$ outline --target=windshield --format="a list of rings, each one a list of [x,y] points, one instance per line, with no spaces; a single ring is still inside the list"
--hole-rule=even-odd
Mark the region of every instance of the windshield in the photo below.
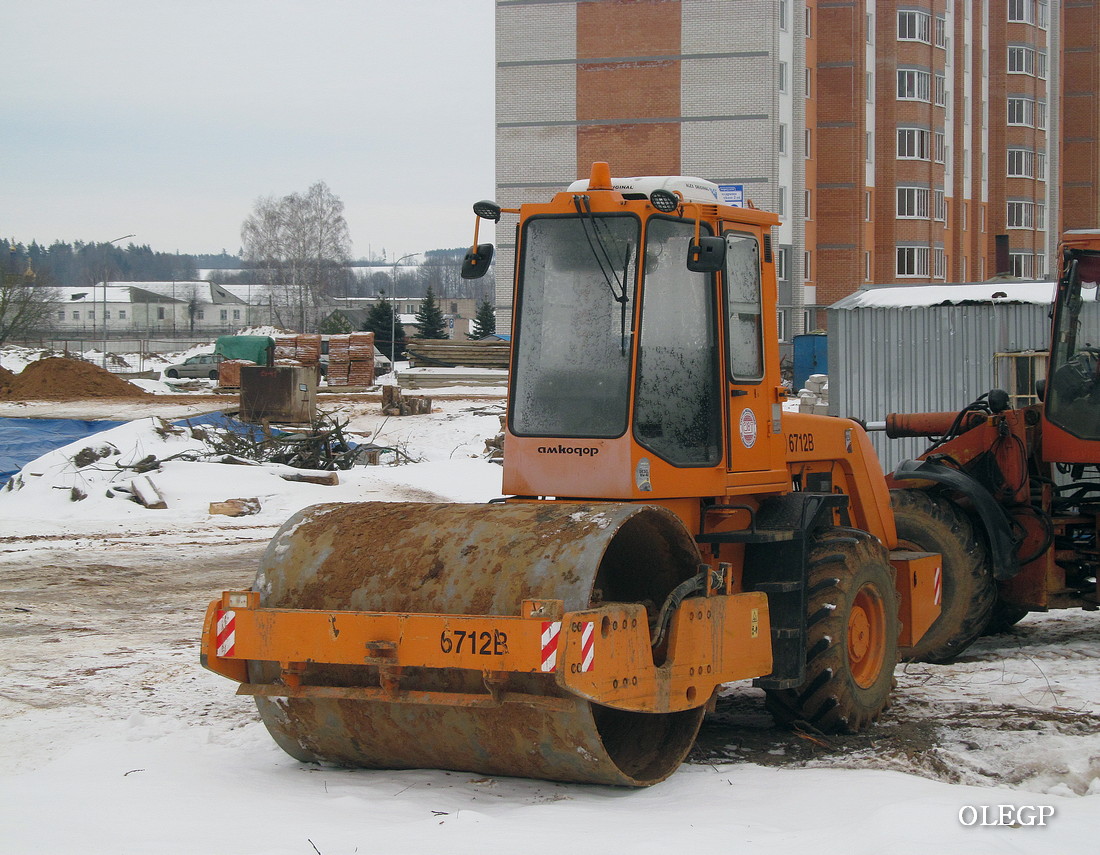
[[[1058,286],[1054,333],[1051,349],[1050,387],[1047,404],[1047,418],[1077,437],[1088,439],[1100,439],[1100,304],[1096,301],[1100,279],[1100,252],[1073,251]]]
[[[626,430],[629,398],[630,324],[640,224],[633,215],[580,215],[535,217],[525,222],[522,238],[522,261],[518,293],[515,373],[512,392],[512,431],[518,435],[606,438],[619,436]]]

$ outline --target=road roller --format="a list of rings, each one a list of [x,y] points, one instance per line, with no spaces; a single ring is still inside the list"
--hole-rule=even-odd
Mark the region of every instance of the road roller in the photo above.
[[[240,684],[278,745],[298,760],[380,769],[434,768],[582,783],[645,787],[669,777],[688,756],[703,718],[726,683],[752,680],[778,724],[822,732],[857,732],[873,724],[888,704],[895,664],[939,615],[940,555],[899,548],[886,481],[866,434],[855,421],[784,411],[776,322],[775,214],[733,203],[718,184],[685,176],[613,178],[608,163],[595,163],[590,174],[545,201],[508,209],[489,201],[476,203],[474,241],[463,262],[462,276],[475,279],[490,270],[494,245],[478,242],[478,223],[516,216],[514,305],[502,498],[483,505],[373,502],[313,505],[288,519],[268,546],[251,590],[226,591],[207,609],[202,638],[202,665]]]

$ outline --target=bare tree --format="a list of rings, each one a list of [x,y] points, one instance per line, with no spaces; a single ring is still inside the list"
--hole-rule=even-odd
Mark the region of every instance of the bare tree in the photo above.
[[[319,321],[318,312],[324,297],[346,295],[348,286],[345,266],[350,256],[350,238],[343,212],[343,203],[323,181],[313,184],[305,194],[293,193],[278,199],[271,197],[258,199],[251,215],[243,222],[241,232],[244,258],[265,271],[272,287],[274,311],[278,324],[304,331],[312,331]]]
[[[59,297],[57,292],[52,288],[35,285],[22,276],[14,275],[6,275],[0,285],[0,347],[12,340],[43,332],[50,328],[53,312],[57,310]]]

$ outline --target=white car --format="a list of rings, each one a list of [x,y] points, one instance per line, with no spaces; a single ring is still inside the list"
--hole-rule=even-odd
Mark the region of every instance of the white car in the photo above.
[[[219,354],[199,354],[188,358],[184,362],[167,366],[163,373],[165,377],[173,379],[184,378],[208,378],[212,380],[218,380],[218,365],[222,358]]]

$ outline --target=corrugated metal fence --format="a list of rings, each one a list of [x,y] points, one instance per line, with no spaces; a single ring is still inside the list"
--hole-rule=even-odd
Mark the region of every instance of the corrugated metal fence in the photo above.
[[[830,308],[828,353],[830,414],[878,422],[891,412],[923,412],[958,411],[994,386],[994,354],[1049,349],[1049,309],[1045,305],[1017,303],[938,306]],[[920,454],[928,446],[924,439],[890,440],[881,432],[871,434],[883,465],[891,471],[900,460]],[[1097,331],[1100,340],[1100,305],[1086,304],[1082,319],[1087,328]]]

